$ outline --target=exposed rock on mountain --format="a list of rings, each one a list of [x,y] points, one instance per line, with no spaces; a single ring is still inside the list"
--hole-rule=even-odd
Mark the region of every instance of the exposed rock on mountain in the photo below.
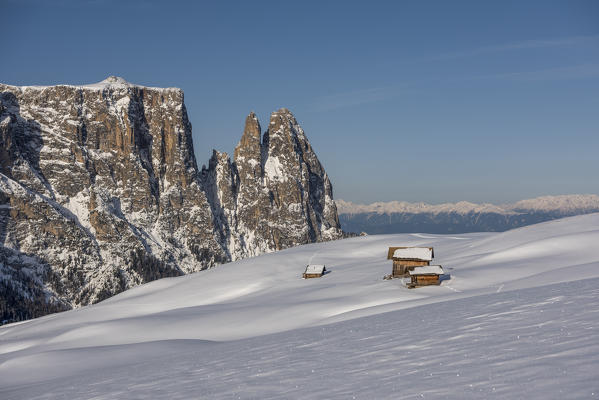
[[[0,298],[0,318],[19,319],[96,302],[136,285],[159,278],[197,271],[235,259],[309,242],[339,238],[341,233],[329,180],[301,129],[289,111],[283,109],[274,114],[262,144],[260,126],[254,114],[250,114],[233,163],[225,153],[214,152],[207,169],[198,171],[192,144],[191,129],[180,88],[149,88],[130,84],[120,78],[112,77],[98,84],[82,86],[18,87],[0,84],[0,244],[0,287],[7,296]],[[28,302],[37,306],[21,306]]]
[[[582,195],[545,196],[532,199],[522,200],[512,204],[498,205],[463,202],[432,205],[423,203],[391,202],[379,202],[366,205],[357,204],[337,199],[341,224],[346,231],[374,233],[406,233],[413,232],[436,233],[459,233],[483,231],[501,231],[568,216],[599,212],[599,195]]]
[[[287,109],[281,109],[271,115],[269,127],[264,136],[262,146],[262,157],[260,161],[264,176],[263,182],[271,204],[271,219],[273,223],[269,225],[270,229],[263,233],[264,237],[272,237],[277,249],[291,246],[294,240],[305,242],[328,240],[338,237],[339,227],[336,207],[332,199],[332,188],[327,175],[317,158],[304,133],[292,114]]]
[[[291,113],[286,108],[272,113],[269,127],[261,141],[260,125],[254,113],[247,117],[243,135],[235,150],[233,164],[225,153],[214,152],[207,169],[202,170],[202,177],[214,215],[219,219],[218,226],[223,227],[222,237],[228,237],[231,258],[236,259],[292,246],[298,243],[306,243],[339,238],[341,234],[336,207],[332,195],[332,187],[327,175],[311,147],[303,131]]]
[[[263,240],[270,228],[267,220],[262,218],[270,209],[271,202],[268,190],[264,184],[264,175],[262,158],[261,129],[258,119],[253,112],[246,119],[244,131],[241,139],[235,149],[234,156],[238,179],[237,201],[238,205],[237,211],[238,221],[237,228],[240,233],[238,242],[241,246],[240,251],[250,251],[247,255],[252,255],[251,251],[257,252],[266,251]],[[250,232],[259,233],[251,236]],[[271,241],[269,245],[273,245],[275,241]]]

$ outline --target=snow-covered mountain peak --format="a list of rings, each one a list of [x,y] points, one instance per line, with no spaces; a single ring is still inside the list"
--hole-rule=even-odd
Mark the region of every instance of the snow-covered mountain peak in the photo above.
[[[455,203],[433,204],[400,202],[396,201],[367,204],[357,204],[342,200],[336,200],[343,229],[350,232],[365,232],[370,234],[412,232],[437,233],[452,233],[502,231],[562,217],[599,212],[599,195],[565,195],[563,196],[547,196],[520,201],[512,204],[497,205],[486,203],[480,204],[464,201]]]
[[[110,76],[105,79],[97,83],[81,85],[80,87],[86,89],[104,90],[107,89],[127,89],[131,88],[148,89],[158,91],[168,91],[172,90],[177,91],[181,91],[181,89],[172,87],[167,88],[155,87],[151,87],[142,85],[134,84],[128,81],[121,77],[117,76]]]
[[[505,207],[514,210],[529,210],[548,211],[559,210],[565,212],[570,212],[576,210],[589,210],[591,211],[599,209],[599,195],[591,194],[574,194],[570,195],[543,196],[531,199],[522,200]]]
[[[124,78],[116,76],[110,76],[105,79],[99,82],[92,84],[82,85],[82,87],[91,88],[109,88],[107,87],[116,88],[123,88],[134,87],[139,86],[126,81]]]
[[[116,76],[109,76],[104,80],[99,83],[112,84],[121,84],[127,85],[131,84],[124,79],[124,78]]]
[[[572,212],[577,210],[584,211],[599,210],[599,196],[594,194],[575,194],[571,195],[545,196],[523,200],[511,204],[497,205],[486,203],[479,204],[466,201],[461,201],[456,203],[428,204],[420,202],[413,203],[393,201],[387,202],[377,202],[369,204],[358,204],[340,199],[336,200],[338,208],[340,214],[375,213],[381,214],[404,213],[437,213],[441,212],[463,214],[484,212],[505,215],[511,215],[523,210]]]
[[[108,89],[114,90],[135,88],[140,89],[147,89],[160,92],[171,91],[182,92],[181,88],[171,87],[166,88],[158,87],[153,87],[135,84],[127,81],[124,78],[116,76],[110,76],[99,82],[95,83],[76,85],[68,84],[46,85],[33,85],[17,86],[0,83],[1,85],[21,91],[45,91],[49,89],[64,88],[72,88],[81,89],[89,91],[102,91]]]

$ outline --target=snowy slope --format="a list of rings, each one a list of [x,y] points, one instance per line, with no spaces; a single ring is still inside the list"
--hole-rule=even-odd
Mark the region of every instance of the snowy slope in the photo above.
[[[0,328],[0,399],[50,398],[396,398],[592,398],[599,395],[596,370],[599,365],[599,249],[599,213],[544,223],[498,234],[485,233],[450,236],[413,234],[370,236],[304,246],[233,263],[201,273],[156,281],[130,290],[96,305]],[[452,275],[439,286],[409,290],[399,280],[385,281],[381,278],[392,269],[386,255],[388,245],[435,246],[435,261]],[[331,272],[320,279],[299,279],[307,263],[325,264]]]

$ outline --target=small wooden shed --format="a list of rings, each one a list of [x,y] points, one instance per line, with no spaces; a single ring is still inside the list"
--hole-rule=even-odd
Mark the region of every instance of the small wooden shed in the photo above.
[[[412,288],[421,286],[436,285],[440,285],[440,276],[444,274],[442,266],[438,265],[430,265],[426,266],[416,267],[413,270],[409,271],[411,281],[408,287]]]
[[[303,274],[303,278],[318,278],[323,276],[326,272],[326,266],[324,265],[307,265],[304,273]]]
[[[409,276],[408,272],[418,266],[428,266],[434,257],[434,251],[432,247],[389,247],[387,259],[393,259],[393,266],[392,277],[395,278]]]

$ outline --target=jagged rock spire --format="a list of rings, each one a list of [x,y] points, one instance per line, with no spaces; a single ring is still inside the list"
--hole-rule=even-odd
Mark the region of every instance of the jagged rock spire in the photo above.
[[[253,179],[258,179],[262,176],[261,163],[261,128],[257,117],[253,111],[246,118],[243,135],[235,149],[234,156],[234,160],[239,171],[240,179],[244,180]]]
[[[332,186],[326,173],[311,146],[303,130],[292,113],[286,107],[272,113],[268,130],[264,135],[263,144],[262,160],[264,167],[264,180],[266,188],[269,192],[273,208],[277,210],[279,221],[286,221],[285,224],[272,223],[273,237],[280,237],[279,247],[289,247],[289,238],[301,236],[305,241],[318,241],[340,237],[341,231],[332,192]]]
[[[252,148],[257,145],[259,147],[261,139],[261,127],[256,114],[252,111],[246,118],[244,131],[239,143],[236,149],[241,149]]]

